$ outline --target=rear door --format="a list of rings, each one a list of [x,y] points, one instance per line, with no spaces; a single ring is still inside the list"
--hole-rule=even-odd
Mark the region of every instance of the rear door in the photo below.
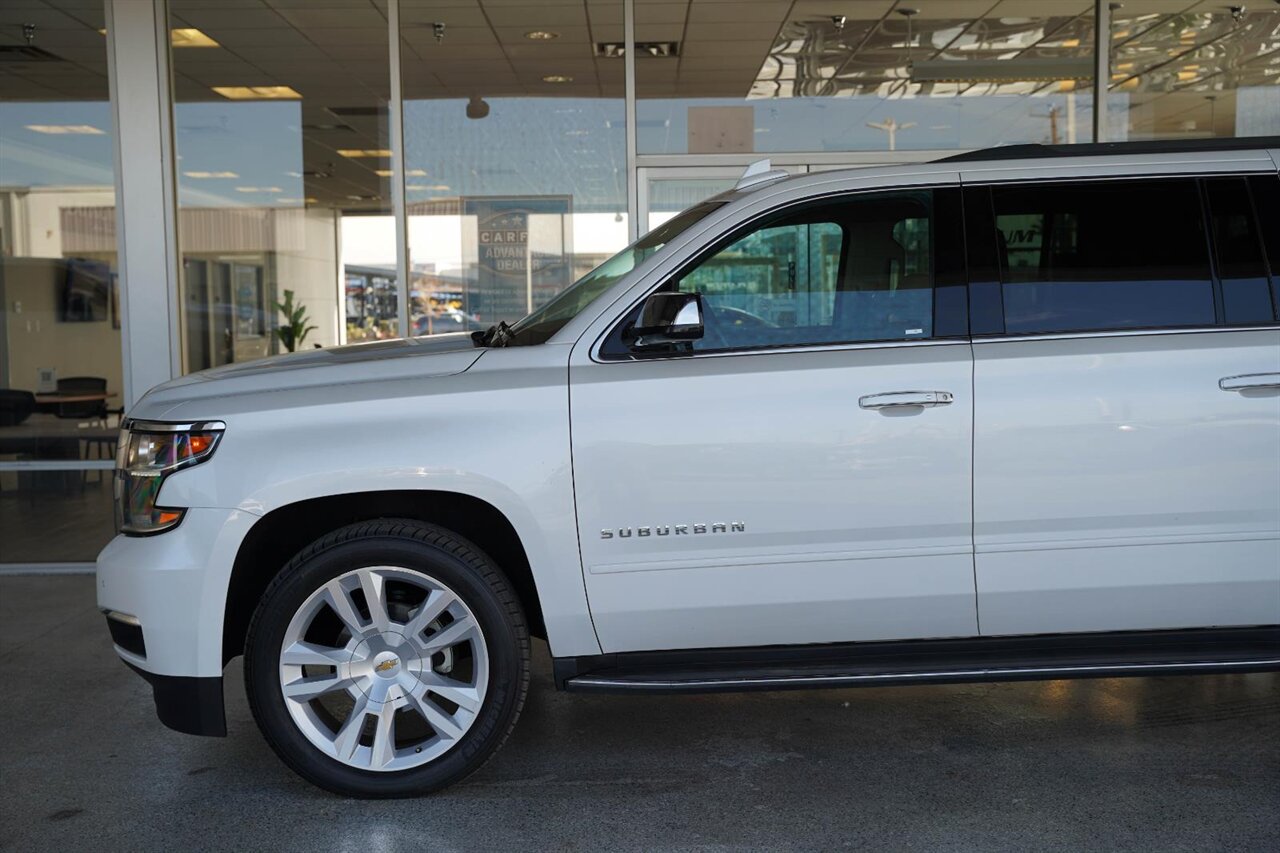
[[[1017,183],[966,187],[975,361],[974,511],[975,563],[981,631],[991,635],[1280,623],[1280,339],[1274,290],[1275,238],[1269,267],[1258,213],[1275,235],[1277,178],[1259,175]]]

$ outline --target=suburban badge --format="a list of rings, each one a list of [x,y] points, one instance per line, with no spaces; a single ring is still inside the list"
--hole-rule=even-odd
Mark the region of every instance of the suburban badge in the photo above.
[[[725,523],[703,523],[633,527],[601,530],[601,539],[606,539],[657,536],[715,534],[745,532],[745,522],[734,522]]]

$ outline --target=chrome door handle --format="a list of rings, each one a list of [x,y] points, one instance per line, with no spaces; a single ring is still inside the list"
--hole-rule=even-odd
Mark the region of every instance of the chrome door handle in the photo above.
[[[1233,376],[1222,378],[1218,383],[1221,390],[1228,391],[1280,388],[1280,373],[1260,373]]]
[[[866,395],[859,398],[859,407],[866,409],[875,409],[917,407],[926,408],[947,405],[953,403],[953,396],[950,392],[940,391],[903,391]]]

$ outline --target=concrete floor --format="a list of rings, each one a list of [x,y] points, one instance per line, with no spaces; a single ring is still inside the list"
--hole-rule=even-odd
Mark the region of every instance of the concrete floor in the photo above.
[[[498,757],[464,784],[417,801],[351,802],[311,789],[280,765],[252,726],[236,664],[228,671],[229,739],[196,739],[167,731],[155,719],[147,686],[113,657],[89,577],[0,578],[0,786],[0,848],[8,850],[369,850],[665,849],[1121,850],[1166,851],[1275,850],[1280,833],[1280,674],[668,697],[596,697],[552,691],[545,646],[537,645],[533,689],[518,729]]]

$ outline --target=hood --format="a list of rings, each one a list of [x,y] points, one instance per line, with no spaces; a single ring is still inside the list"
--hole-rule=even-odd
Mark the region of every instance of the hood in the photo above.
[[[259,393],[370,381],[454,375],[469,368],[483,352],[466,332],[369,342],[279,355],[236,364],[230,364],[187,375],[156,386],[139,403],[136,409],[148,408],[147,416],[156,417],[155,406],[236,394]]]

